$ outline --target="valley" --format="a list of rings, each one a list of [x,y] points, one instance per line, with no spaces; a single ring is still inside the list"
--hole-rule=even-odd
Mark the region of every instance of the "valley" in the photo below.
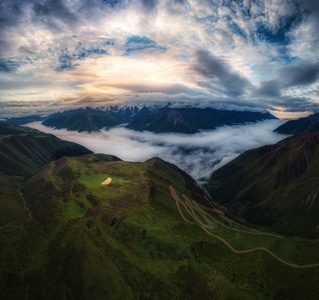
[[[258,122],[233,126],[226,126],[193,134],[140,132],[121,127],[114,128],[104,131],[88,133],[84,132],[72,132],[62,129],[59,130],[50,128],[38,122],[27,123],[28,126],[56,136],[62,139],[78,143],[96,153],[112,154],[117,156],[124,160],[141,162],[156,156],[175,164],[189,174],[195,179],[202,184],[207,182],[212,172],[233,159],[246,150],[264,145],[271,144],[284,139],[287,135],[279,134],[272,131],[284,122],[280,120],[266,120]]]
[[[31,168],[6,169],[2,165],[0,205],[0,241],[3,246],[0,253],[3,259],[0,265],[0,291],[3,298],[36,298],[44,295],[46,299],[104,297],[112,299],[158,298],[198,298],[209,299],[213,297],[225,299],[239,296],[245,299],[263,299],[284,297],[313,297],[319,292],[316,282],[319,277],[318,240],[278,233],[270,227],[254,224],[235,214],[216,201],[215,193],[208,194],[192,177],[174,165],[156,157],[140,162],[123,161],[115,156],[103,154],[88,154],[74,157],[63,155],[55,160],[44,161]],[[3,127],[3,137],[9,138],[13,135],[17,141],[25,140],[25,130],[30,135],[51,136],[29,128],[10,125]],[[36,156],[42,140],[37,138],[30,146]],[[19,142],[11,145],[13,152],[22,157],[16,150],[20,149]],[[70,142],[59,141],[54,144],[63,145]],[[8,155],[4,147],[0,145],[0,150]],[[29,167],[29,161],[25,158],[24,164]],[[278,144],[286,145],[286,139]],[[213,186],[220,187],[214,180]]]

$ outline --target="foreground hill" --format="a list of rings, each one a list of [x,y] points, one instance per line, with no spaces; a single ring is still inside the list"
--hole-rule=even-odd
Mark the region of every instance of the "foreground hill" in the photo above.
[[[314,132],[286,139],[274,145],[266,146],[246,152],[228,164],[213,173],[208,185],[210,192],[216,201],[229,209],[229,211],[255,224],[271,227],[278,232],[286,234],[315,238],[319,238],[319,223],[318,219],[319,203],[319,191],[318,187],[319,177],[319,132]]]
[[[142,163],[123,162],[116,157],[96,154],[74,158],[65,157],[47,164],[23,181],[10,176],[0,176],[1,193],[0,198],[0,294],[2,299],[222,299],[314,298],[319,294],[318,280],[319,276],[318,243],[280,236],[254,228],[235,219],[220,207],[213,203],[207,194],[186,174],[173,165],[156,158]]]
[[[203,109],[195,108],[175,108],[165,107],[154,110],[145,109],[135,115],[126,127],[134,130],[141,131],[145,130],[160,133],[168,132],[189,133],[197,133],[201,129],[207,130],[210,129],[214,129],[219,126],[241,124],[248,122],[254,122],[267,119],[274,119],[275,117],[268,113],[241,111],[227,111],[208,108]]]
[[[307,117],[298,119],[296,120],[292,120],[288,121],[274,130],[276,132],[284,134],[298,135],[299,134],[307,133],[319,130],[319,113],[317,113]]]
[[[0,122],[0,166],[1,164],[0,174],[15,175],[24,176],[31,173],[44,164],[64,156],[77,156],[92,153],[92,152],[84,147],[74,143],[61,140],[52,135],[46,134],[30,128],[12,125],[8,124],[4,122]]]

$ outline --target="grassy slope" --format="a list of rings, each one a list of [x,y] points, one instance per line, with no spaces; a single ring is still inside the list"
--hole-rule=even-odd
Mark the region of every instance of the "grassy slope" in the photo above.
[[[314,238],[318,238],[318,225],[317,214],[319,207],[318,195],[319,195],[318,185],[319,151],[318,153],[319,137],[318,132],[287,139],[272,146],[266,146],[253,150],[248,151],[214,173],[208,185],[210,193],[220,204],[229,208],[231,212],[248,220],[249,222],[270,227],[279,232],[290,235],[296,235]]]
[[[207,200],[190,178],[173,166],[158,159],[152,159],[145,163],[133,163],[118,161],[113,157],[101,155],[92,155],[80,158],[64,158],[43,167],[33,176],[22,183],[17,179],[11,185],[7,184],[8,177],[2,177],[3,183],[6,187],[7,202],[0,198],[3,206],[11,206],[10,201],[14,204],[12,209],[21,214],[19,218],[12,217],[3,221],[0,236],[3,247],[0,248],[1,261],[0,276],[1,298],[8,298],[83,299],[213,299],[260,299],[285,297],[290,298],[314,298],[318,293],[319,268],[300,270],[286,266],[262,251],[240,255],[232,252],[217,239],[209,235],[194,222],[186,223],[178,211],[169,187],[173,186],[180,198],[183,194],[207,205]],[[318,245],[288,239],[284,247],[276,238],[255,236],[249,239],[247,234],[228,229],[223,226],[217,226],[215,233],[223,236],[235,247],[242,249],[266,244],[288,260],[297,259],[297,263],[312,263],[314,258],[310,254],[302,260],[300,252],[314,253],[308,249],[318,249]],[[223,222],[211,209],[203,207],[215,221]],[[21,184],[21,189],[29,209],[24,208],[17,184]],[[102,186],[101,182],[110,176],[113,180],[109,186]],[[291,250],[299,254],[298,258],[292,257]],[[244,228],[234,222],[233,227]],[[225,223],[230,222],[227,217]]]
[[[39,167],[44,164],[64,156],[82,155],[90,153],[92,152],[84,147],[71,142],[63,141],[52,135],[46,134],[39,131],[24,127],[7,124],[3,122],[0,122],[0,166],[1,164],[0,174],[24,176],[29,175]]]

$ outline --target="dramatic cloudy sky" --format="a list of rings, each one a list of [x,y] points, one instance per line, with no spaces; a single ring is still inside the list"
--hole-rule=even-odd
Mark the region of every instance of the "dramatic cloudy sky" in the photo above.
[[[138,103],[173,101],[203,106],[210,105],[221,107],[256,107],[262,109],[270,109],[285,117],[293,116],[297,112],[318,111],[319,95],[319,1],[314,0],[80,0],[0,0],[0,106],[20,107],[26,105],[53,107],[57,105],[65,106],[78,105],[107,105],[117,102]]]

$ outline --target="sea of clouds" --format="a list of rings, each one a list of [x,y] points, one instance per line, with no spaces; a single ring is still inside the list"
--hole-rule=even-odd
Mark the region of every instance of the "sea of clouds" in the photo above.
[[[205,183],[213,171],[224,165],[245,151],[251,149],[256,148],[263,145],[275,143],[287,137],[287,135],[277,134],[272,131],[284,122],[280,120],[267,120],[261,122],[235,126],[225,126],[212,130],[190,135],[186,134],[167,133],[157,134],[150,132],[139,132],[121,127],[117,127],[107,131],[103,130],[97,133],[77,132],[60,129],[60,130],[47,127],[38,122],[28,123],[27,126],[52,134],[64,140],[75,142],[84,146],[96,153],[102,153],[115,155],[123,160],[132,161],[144,161],[155,156],[159,157],[176,165],[189,174],[200,183]]]

